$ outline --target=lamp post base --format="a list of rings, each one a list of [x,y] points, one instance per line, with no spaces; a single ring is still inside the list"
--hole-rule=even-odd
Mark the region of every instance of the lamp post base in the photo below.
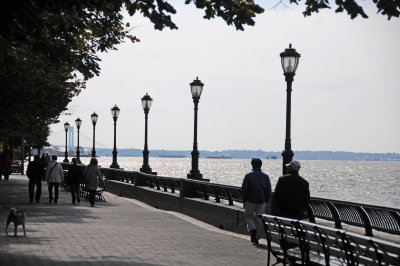
[[[116,163],[112,163],[110,166],[110,168],[118,169],[121,167]]]
[[[140,167],[140,172],[153,175],[157,175],[157,172],[153,172],[151,168],[149,167],[142,167],[141,169]]]
[[[192,179],[196,180],[209,182],[211,180],[209,179],[203,179],[203,175],[200,172],[194,173],[191,171],[188,175],[187,173],[187,177],[188,179]]]

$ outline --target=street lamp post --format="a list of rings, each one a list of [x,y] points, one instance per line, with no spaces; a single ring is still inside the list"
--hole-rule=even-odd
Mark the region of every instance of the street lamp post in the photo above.
[[[191,92],[194,104],[194,135],[193,150],[191,154],[192,156],[192,168],[190,172],[187,176],[187,178],[191,179],[195,179],[202,180],[202,175],[199,170],[198,167],[199,153],[197,145],[197,117],[198,105],[199,101],[203,88],[204,84],[196,77],[196,81],[195,79],[191,84],[190,82]]]
[[[297,67],[299,62],[300,54],[295,51],[297,50],[293,49],[290,43],[288,48],[286,48],[285,51],[280,54],[281,59],[281,63],[284,73],[285,79],[287,83],[287,93],[286,116],[286,131],[285,148],[282,153],[283,161],[283,174],[287,174],[287,169],[286,165],[291,162],[294,155],[293,151],[291,149],[291,140],[290,136],[291,128],[291,98],[292,84]]]
[[[152,170],[149,165],[148,161],[149,161],[148,141],[148,114],[153,100],[146,92],[145,96],[141,98],[142,105],[145,115],[145,141],[143,153],[143,164],[141,168],[140,167],[140,172],[142,172],[155,175],[157,174],[156,172],[152,172]]]
[[[66,133],[65,144],[65,157],[63,161],[64,162],[69,162],[68,158],[68,154],[67,139],[69,127],[70,126],[68,122],[67,121],[64,125],[65,133]]]
[[[80,140],[79,136],[80,128],[82,121],[79,117],[75,120],[75,123],[78,131],[77,140],[77,149],[76,154],[78,163],[81,164],[80,157],[80,149],[79,140]]]
[[[91,118],[93,126],[93,144],[92,153],[92,157],[96,157],[95,144],[95,127],[97,122],[98,116],[95,112],[91,115]]]
[[[119,169],[119,166],[117,162],[117,158],[116,141],[116,125],[118,117],[119,117],[120,109],[115,105],[111,110],[112,117],[114,121],[114,145],[112,155],[113,153],[113,161],[110,167],[111,168]]]

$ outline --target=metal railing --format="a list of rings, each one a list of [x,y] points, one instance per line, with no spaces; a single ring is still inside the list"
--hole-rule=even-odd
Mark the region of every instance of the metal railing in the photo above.
[[[311,222],[315,222],[315,217],[335,222],[335,228],[342,228],[342,223],[345,223],[365,228],[365,234],[369,236],[373,236],[372,229],[400,235],[400,209],[391,208],[365,204],[328,199],[322,198],[312,197],[308,209],[309,219]]]
[[[311,201],[307,209],[307,214],[309,218],[310,222],[315,222],[315,218],[333,221],[336,228],[342,228],[343,223],[365,228],[365,234],[369,236],[373,235],[373,229],[393,234],[400,235],[400,209],[343,201],[315,197],[311,197]],[[234,205],[234,202],[239,203],[243,203],[240,187],[213,183],[181,178],[168,177],[151,175],[139,172],[108,168],[101,168],[101,171],[106,179],[111,180],[115,180],[132,184],[136,186],[145,186],[171,193],[179,193],[181,197],[203,198],[204,200],[215,199],[216,204],[225,199],[229,205]],[[63,167],[66,171],[70,164],[63,163]]]

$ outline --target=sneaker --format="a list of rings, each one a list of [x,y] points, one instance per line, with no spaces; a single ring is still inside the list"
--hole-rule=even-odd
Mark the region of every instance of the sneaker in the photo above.
[[[257,244],[259,243],[257,238],[256,237],[257,232],[256,230],[252,230],[250,231],[251,241],[252,243]]]
[[[52,203],[52,200],[54,199],[50,198],[49,201],[49,203]]]
[[[30,203],[33,203],[33,199],[30,199]]]

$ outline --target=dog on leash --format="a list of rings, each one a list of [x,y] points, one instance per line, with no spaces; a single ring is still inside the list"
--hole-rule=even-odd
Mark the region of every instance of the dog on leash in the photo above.
[[[26,236],[25,226],[26,216],[26,212],[24,211],[18,210],[14,208],[11,208],[7,220],[6,229],[6,233],[8,236],[8,227],[11,222],[14,224],[14,236],[17,236],[17,231],[18,225],[22,225],[24,232],[24,236]]]

